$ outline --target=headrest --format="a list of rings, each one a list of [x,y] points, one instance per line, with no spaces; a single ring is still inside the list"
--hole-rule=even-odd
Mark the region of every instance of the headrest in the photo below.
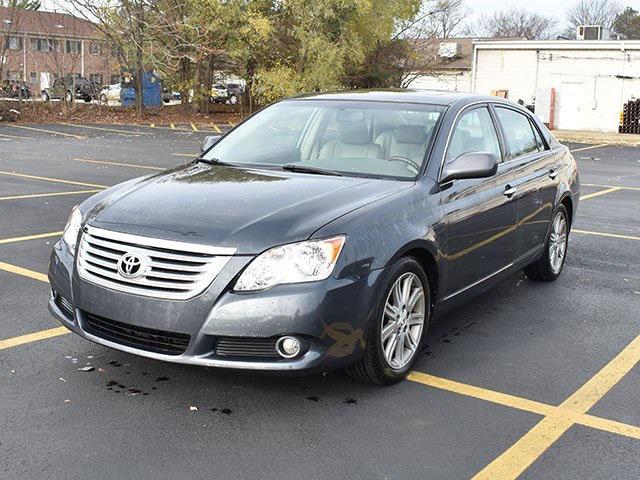
[[[421,144],[425,142],[427,135],[426,128],[422,125],[409,124],[398,126],[395,130],[395,140],[399,143],[417,144]]]
[[[347,144],[368,144],[371,142],[369,132],[366,123],[363,121],[341,121],[337,123],[338,136],[340,141]]]

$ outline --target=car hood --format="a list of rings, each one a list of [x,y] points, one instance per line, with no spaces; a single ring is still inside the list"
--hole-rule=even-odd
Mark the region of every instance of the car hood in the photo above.
[[[335,219],[356,209],[411,186],[410,182],[329,176],[196,164],[146,178],[138,182],[128,182],[102,198],[87,214],[87,223],[97,227],[128,233],[158,238],[236,248],[238,254],[257,254],[273,246],[307,239],[318,229]]]

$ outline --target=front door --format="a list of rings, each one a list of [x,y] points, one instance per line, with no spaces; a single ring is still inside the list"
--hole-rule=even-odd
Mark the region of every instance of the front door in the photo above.
[[[527,114],[505,106],[495,106],[496,116],[503,131],[506,145],[508,163],[512,164],[516,180],[518,212],[518,229],[516,258],[522,258],[537,254],[545,242],[553,211],[559,181],[557,172],[559,159],[548,147]]]
[[[447,242],[445,251],[440,255],[443,262],[444,286],[443,298],[448,299],[509,267],[515,258],[517,218],[517,212],[514,183],[515,177],[510,164],[502,162],[503,157],[493,116],[487,105],[467,109],[454,127],[444,162],[453,160],[463,153],[474,152],[488,152],[496,155],[501,161],[496,174],[491,178],[455,180],[442,185],[441,197],[445,214]]]

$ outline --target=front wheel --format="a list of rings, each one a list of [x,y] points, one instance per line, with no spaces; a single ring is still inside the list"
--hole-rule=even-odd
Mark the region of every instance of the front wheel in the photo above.
[[[389,385],[402,381],[418,359],[423,337],[428,326],[430,313],[430,293],[427,277],[420,263],[412,257],[406,257],[399,260],[390,268],[368,328],[366,347],[362,359],[347,370],[350,375],[360,380],[381,385]]]
[[[552,221],[551,230],[546,243],[543,254],[537,261],[525,267],[524,271],[527,276],[533,280],[544,281],[552,281],[556,280],[562,271],[566,258],[568,247],[569,223],[568,214],[566,208],[561,204],[556,211]]]
[[[41,96],[42,101],[46,102],[50,101],[50,98],[47,92],[43,92],[42,91]]]

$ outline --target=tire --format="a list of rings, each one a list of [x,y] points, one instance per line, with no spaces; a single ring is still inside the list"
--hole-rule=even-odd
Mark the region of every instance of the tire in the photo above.
[[[561,273],[565,262],[568,249],[568,240],[570,229],[569,218],[568,213],[564,205],[559,205],[554,213],[548,237],[545,244],[542,256],[524,269],[525,274],[532,280],[549,282],[557,279]]]
[[[72,103],[74,99],[73,96],[74,95],[70,92],[66,92],[65,97],[66,102],[68,103]]]
[[[236,105],[238,102],[238,98],[236,94],[232,94],[229,98],[228,103],[232,105]]]
[[[85,96],[83,99],[85,103],[89,103],[92,102],[93,98],[90,96]]]
[[[46,91],[41,93],[41,97],[42,101],[47,102],[51,101],[50,100],[50,98],[47,92]]]
[[[106,95],[104,94],[103,93],[100,97],[100,99],[101,103],[106,104],[108,104],[108,99]]]
[[[423,339],[429,325],[430,315],[430,293],[427,275],[418,261],[412,257],[403,257],[389,268],[376,305],[369,320],[365,351],[362,358],[352,366],[347,369],[347,373],[358,380],[379,385],[391,385],[402,381],[410,371],[419,357]],[[394,303],[407,305],[405,301],[397,301],[399,296],[402,297],[402,288],[397,297],[395,290],[396,284],[403,286],[408,280],[412,282],[405,297],[417,297],[413,308],[395,309]],[[383,326],[385,331],[390,332],[383,341]],[[422,324],[418,323],[418,316],[422,312]],[[403,343],[399,354],[398,341]],[[395,363],[398,358],[402,358],[402,363]],[[389,315],[390,310],[395,315]],[[384,353],[387,349],[391,353]],[[417,291],[422,290],[422,295]]]

